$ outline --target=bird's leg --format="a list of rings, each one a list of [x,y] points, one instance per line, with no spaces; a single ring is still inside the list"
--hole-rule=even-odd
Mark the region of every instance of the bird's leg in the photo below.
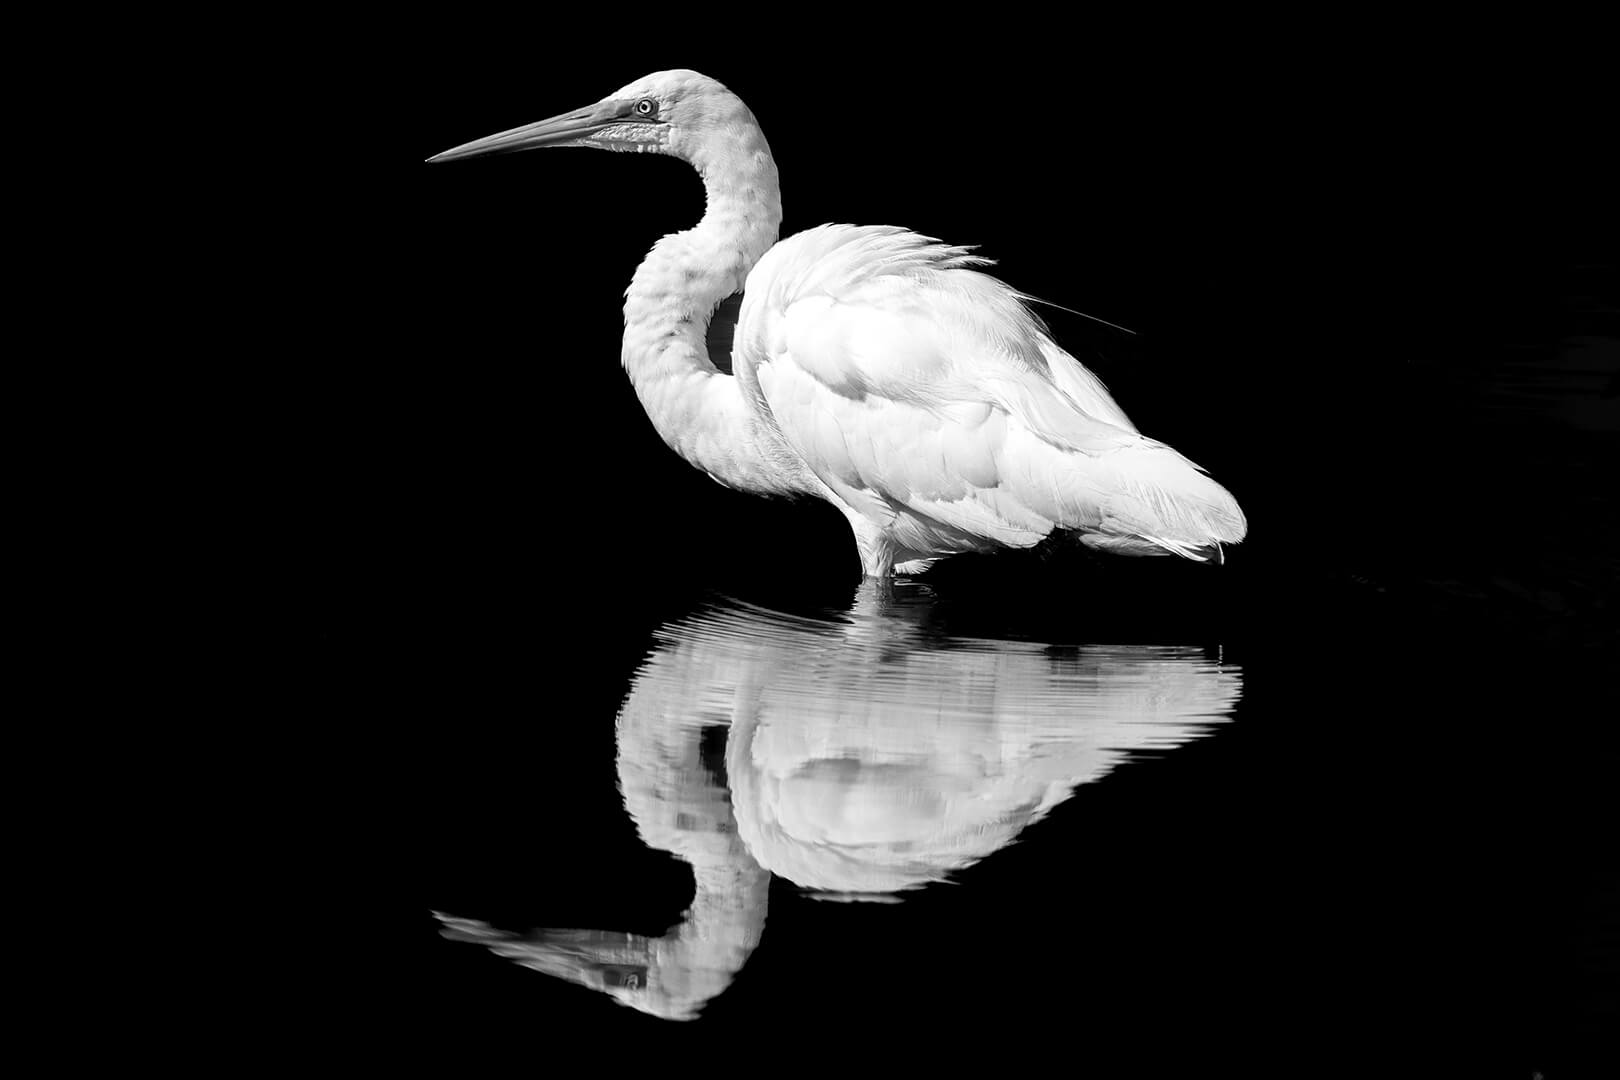
[[[850,512],[847,516],[854,533],[865,576],[872,578],[887,578],[892,573],[895,553],[894,545],[889,541],[880,525],[856,513]]]

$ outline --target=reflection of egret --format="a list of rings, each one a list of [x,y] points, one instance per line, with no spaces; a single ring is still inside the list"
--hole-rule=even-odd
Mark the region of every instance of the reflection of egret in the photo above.
[[[777,169],[750,109],[720,83],[689,70],[648,75],[585,109],[467,143],[429,159],[439,161],[536,147],[573,145],[674,155],[692,164],[704,179],[708,209],[698,226],[656,243],[627,290],[622,358],[644,407],[668,445],[719,482],[752,493],[817,495],[841,509],[853,529],[867,575],[914,570],[942,555],[1001,546],[1028,548],[1055,530],[1074,530],[1092,547],[1130,555],[1175,554],[1203,560],[1246,535],[1245,517],[1229,493],[1171,447],[1140,435],[1097,378],[1057,345],[1014,290],[972,268],[985,261],[902,229],[826,225],[776,243],[781,211]]]
[[[930,882],[988,855],[1068,796],[1077,784],[1100,777],[1135,749],[1174,747],[1232,711],[1240,677],[1207,661],[1198,648],[1096,645],[1063,655],[1036,643],[926,637],[908,617],[908,605],[864,588],[853,611],[842,623],[815,622],[731,606],[691,619],[642,667],[626,710],[642,695],[691,703],[729,696],[732,706],[726,768],[739,831],[759,864],[807,888],[852,895],[884,894]]]
[[[663,1016],[686,1018],[727,985],[760,939],[765,918],[768,870],[827,897],[878,900],[941,878],[996,851],[1070,795],[1075,786],[1103,775],[1135,750],[1174,748],[1229,715],[1238,697],[1240,675],[1185,647],[1109,646],[1058,652],[1034,643],[947,637],[926,632],[914,616],[927,605],[867,584],[848,615],[832,621],[793,617],[734,603],[719,604],[661,628],[617,720],[620,791],[644,841],[693,864],[697,894],[684,922],[662,938],[576,931],[544,931],[522,940],[464,920],[445,919],[450,937],[479,941],[528,965],[605,990],[626,1003]],[[726,791],[703,752],[703,731],[724,732]]]

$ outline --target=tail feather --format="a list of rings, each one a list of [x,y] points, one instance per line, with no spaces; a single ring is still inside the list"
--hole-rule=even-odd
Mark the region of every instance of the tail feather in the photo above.
[[[1239,543],[1248,532],[1245,516],[1233,496],[1190,461],[1165,444],[1143,438],[1134,445],[1098,455],[1058,451],[1049,488],[1030,490],[1040,512],[1051,517],[1058,528],[1080,531],[1082,542],[1094,549],[1122,555],[1174,555],[1196,561],[1224,562],[1223,545]]]
[[[1222,558],[1218,545],[1240,542],[1248,531],[1244,515],[1232,495],[1174,448],[1136,432],[1096,379],[1055,348],[1047,363],[1069,362],[1056,371],[1064,386],[1027,377],[1006,377],[993,382],[995,402],[1015,420],[999,461],[1002,479],[1019,502],[1057,527],[1090,535],[1089,545],[1122,554],[1173,554],[1199,561]],[[1081,399],[1113,420],[1102,420],[1078,404]]]
[[[1106,530],[1137,536],[1181,557],[1202,561],[1225,561],[1219,545],[1239,543],[1247,533],[1247,521],[1233,496],[1195,465],[1170,447],[1149,441],[1141,448],[1115,454],[1119,480],[1116,496],[1109,501],[1103,524]]]
[[[1224,564],[1224,548],[1218,541],[1202,547],[1193,547],[1156,537],[1126,536],[1095,532],[1084,532],[1079,535],[1080,542],[1092,549],[1117,555],[1136,556],[1154,556],[1177,555],[1192,561],[1209,562],[1219,565]]]

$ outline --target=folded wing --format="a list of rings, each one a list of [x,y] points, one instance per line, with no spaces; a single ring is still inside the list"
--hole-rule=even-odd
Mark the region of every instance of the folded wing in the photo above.
[[[796,235],[769,251],[748,277],[734,346],[733,369],[756,407],[770,416],[787,443],[850,509],[893,531],[902,545],[917,551],[963,550],[988,543],[1029,547],[1055,529],[1078,529],[1092,546],[1129,554],[1178,554],[1195,559],[1244,537],[1245,519],[1232,496],[1174,449],[1139,434],[1097,378],[1055,344],[1015,290],[972,268],[984,261],[906,230],[884,227],[826,226]]]

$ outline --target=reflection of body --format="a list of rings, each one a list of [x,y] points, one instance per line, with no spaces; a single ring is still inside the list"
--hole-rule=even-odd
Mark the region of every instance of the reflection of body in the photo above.
[[[1207,661],[1197,649],[1152,646],[1092,647],[1061,656],[1033,643],[930,637],[911,618],[918,604],[891,598],[869,583],[840,622],[801,619],[733,604],[710,609],[666,626],[633,682],[618,721],[619,777],[624,799],[644,841],[692,863],[698,888],[686,920],[661,939],[585,932],[543,932],[521,941],[476,924],[447,919],[451,936],[481,942],[528,965],[603,989],[628,1004],[668,1017],[688,1017],[726,986],[761,938],[769,870],[807,888],[846,897],[879,898],[938,879],[999,849],[1083,783],[1106,773],[1134,749],[1178,746],[1230,712],[1238,695],[1239,675]],[[702,731],[726,731],[725,788],[704,761]]]

